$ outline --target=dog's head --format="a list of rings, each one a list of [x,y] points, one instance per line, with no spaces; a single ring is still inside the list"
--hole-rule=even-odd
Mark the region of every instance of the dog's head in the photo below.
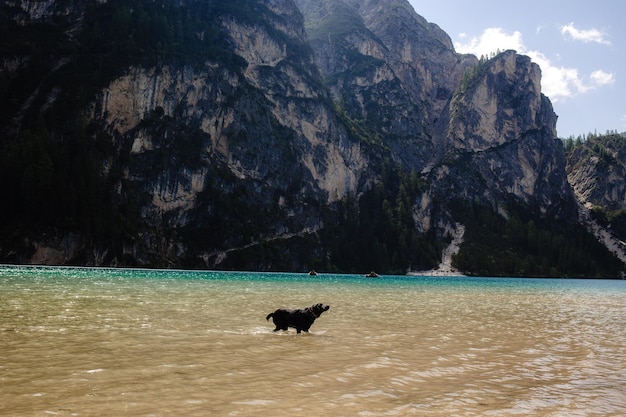
[[[329,310],[330,306],[319,303],[310,307],[310,310],[316,318],[320,316],[323,312]]]

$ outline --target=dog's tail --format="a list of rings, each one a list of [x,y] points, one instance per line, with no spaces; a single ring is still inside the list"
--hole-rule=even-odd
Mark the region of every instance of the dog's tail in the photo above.
[[[266,316],[266,320],[269,320],[272,316],[273,318],[274,313],[271,313]]]

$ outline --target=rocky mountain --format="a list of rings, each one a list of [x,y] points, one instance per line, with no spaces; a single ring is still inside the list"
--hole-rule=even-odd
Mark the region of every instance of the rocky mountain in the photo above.
[[[576,193],[581,196],[581,200],[601,207],[607,211],[617,211],[626,210],[626,185],[623,180],[626,176],[626,136],[618,134],[609,134],[598,136],[592,136],[585,140],[575,144],[572,140],[568,147],[567,172],[570,181]]]
[[[556,136],[556,115],[540,88],[541,69],[528,58],[509,50],[489,59],[457,54],[447,34],[418,15],[406,0],[239,0],[235,2],[179,0],[92,0],[81,2],[66,0],[9,0],[1,2],[0,132],[1,138],[0,184],[12,198],[2,208],[0,259],[5,262],[273,270],[322,270],[400,272],[437,266],[448,240],[460,229],[466,234],[456,263],[467,273],[522,275],[618,275],[624,267],[580,227],[575,196],[567,180],[564,146]],[[493,235],[496,230],[514,225],[537,233]],[[578,253],[594,253],[594,263],[585,266],[573,261]],[[492,244],[504,251],[495,257]]]
[[[571,138],[567,142],[567,174],[580,203],[590,209],[595,220],[602,226],[610,230],[610,234],[616,241],[614,247],[623,253],[626,249],[626,186],[624,179],[626,175],[626,135],[614,133],[603,135],[594,135],[583,141],[582,139],[575,141]]]

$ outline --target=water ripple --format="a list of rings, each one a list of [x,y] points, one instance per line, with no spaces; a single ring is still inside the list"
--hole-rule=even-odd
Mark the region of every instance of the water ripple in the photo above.
[[[512,416],[624,416],[626,411],[626,289],[622,282],[479,280],[368,280],[338,277],[312,279],[292,275],[228,274],[177,273],[120,270],[48,269],[33,275],[31,269],[0,269],[0,416],[96,415],[105,410],[111,415],[177,415],[290,416],[317,413],[352,416]],[[306,306],[320,301],[332,307],[314,323],[309,334],[274,332],[264,315],[281,306]]]

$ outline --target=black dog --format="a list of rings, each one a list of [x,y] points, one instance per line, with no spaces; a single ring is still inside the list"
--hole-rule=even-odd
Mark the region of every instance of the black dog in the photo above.
[[[330,306],[319,303],[304,309],[279,309],[274,312],[267,315],[266,320],[268,320],[273,316],[273,321],[276,327],[274,331],[282,330],[286,331],[290,327],[295,328],[298,334],[302,331],[308,332],[310,327],[319,316],[325,311],[329,310]]]

